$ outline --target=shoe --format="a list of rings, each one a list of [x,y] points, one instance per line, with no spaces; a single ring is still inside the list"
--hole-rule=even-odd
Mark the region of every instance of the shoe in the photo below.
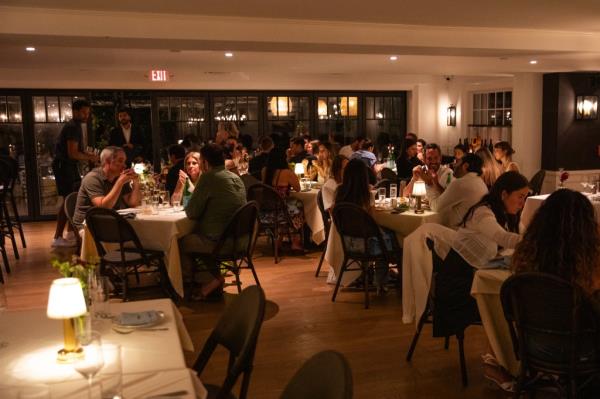
[[[50,246],[54,248],[59,247],[72,247],[76,246],[76,242],[67,240],[61,237],[58,237],[53,240]]]
[[[493,366],[488,363],[484,363],[484,378],[491,382],[496,387],[507,393],[515,393],[516,381],[500,366]]]

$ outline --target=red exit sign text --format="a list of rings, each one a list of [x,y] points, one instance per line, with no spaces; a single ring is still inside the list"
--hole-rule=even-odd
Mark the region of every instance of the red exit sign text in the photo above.
[[[165,82],[169,81],[169,72],[166,70],[151,70],[149,74],[150,81],[155,82]]]

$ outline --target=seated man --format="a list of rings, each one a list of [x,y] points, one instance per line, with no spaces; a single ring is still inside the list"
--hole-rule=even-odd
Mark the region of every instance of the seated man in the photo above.
[[[364,141],[366,140],[364,136],[356,136],[351,143],[340,148],[339,153],[341,155],[343,155],[346,156],[349,160],[352,155],[353,152],[357,151],[361,148]]]
[[[466,154],[459,162],[455,171],[456,180],[455,178],[442,193],[435,185],[427,185],[426,188],[431,209],[439,213],[441,218],[440,223],[448,227],[456,229],[462,221],[467,211],[475,204],[481,200],[484,195],[488,193],[487,187],[481,177],[482,171],[482,160],[476,154]]]
[[[302,163],[302,161],[306,159],[315,160],[316,158],[308,153],[305,149],[305,142],[302,137],[298,137],[293,139],[291,143],[290,147],[287,151],[288,163]]]
[[[377,164],[377,159],[374,153],[373,154],[374,147],[373,143],[367,139],[362,140],[364,141],[360,141],[360,147],[354,152],[350,155],[350,160],[355,159],[360,159],[368,167],[369,173],[369,183],[373,185],[377,183],[377,175],[382,168],[382,164]]]
[[[441,164],[442,156],[440,147],[434,143],[426,144],[425,151],[425,168],[421,166],[416,166],[413,170],[413,175],[403,194],[405,196],[409,196],[412,191],[414,181],[421,179],[429,186],[434,186],[441,194],[452,181],[453,173],[452,169]]]
[[[117,209],[121,209],[138,206],[141,201],[141,195],[138,175],[131,169],[125,170],[126,155],[122,147],[108,146],[101,153],[100,158],[101,166],[90,171],[83,179],[78,193],[75,212],[73,219],[74,225],[82,232],[86,211],[92,207],[99,207]]]
[[[208,144],[200,149],[200,166],[202,173],[190,200],[185,210],[187,216],[196,222],[195,231],[179,239],[182,272],[185,283],[193,280],[194,260],[191,253],[211,253],[233,214],[246,203],[246,194],[244,184],[239,176],[225,169],[225,161],[222,147],[215,144]],[[208,273],[199,273],[198,277],[202,285],[200,296],[204,298],[224,283],[223,277],[219,274],[212,276]]]
[[[168,150],[169,161],[172,166],[170,167],[166,177],[166,182],[165,186],[169,193],[169,196],[173,194],[179,178],[179,171],[184,170],[184,160],[186,153],[185,147],[179,144],[175,144],[170,146]]]

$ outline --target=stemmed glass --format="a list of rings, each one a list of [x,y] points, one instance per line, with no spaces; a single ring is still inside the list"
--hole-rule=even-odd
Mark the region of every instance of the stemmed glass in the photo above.
[[[92,332],[90,340],[82,344],[83,350],[83,357],[76,360],[73,364],[74,369],[87,379],[88,383],[88,398],[92,399],[92,391],[93,377],[101,370],[104,365],[104,358],[103,354],[100,334],[97,332]]]

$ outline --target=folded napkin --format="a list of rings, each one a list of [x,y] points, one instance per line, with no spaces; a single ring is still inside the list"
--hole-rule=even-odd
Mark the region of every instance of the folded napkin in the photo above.
[[[145,311],[141,312],[133,312],[129,313],[125,312],[115,317],[115,322],[122,325],[133,326],[144,325],[157,322],[160,318],[160,314],[156,311]]]

